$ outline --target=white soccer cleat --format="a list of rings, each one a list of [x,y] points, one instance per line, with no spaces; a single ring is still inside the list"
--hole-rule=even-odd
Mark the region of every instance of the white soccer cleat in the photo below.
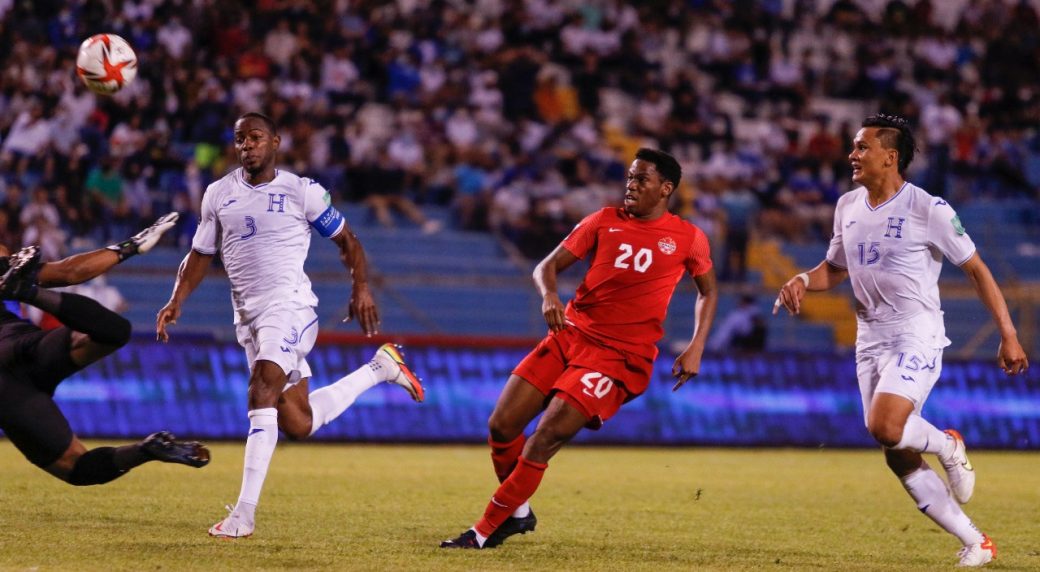
[[[377,351],[374,359],[386,369],[385,381],[401,386],[408,392],[414,401],[421,403],[424,399],[424,389],[419,378],[414,374],[405,362],[399,346],[391,343],[384,343]]]
[[[997,549],[992,540],[983,533],[983,542],[965,546],[957,553],[960,559],[957,567],[980,567],[996,559]]]
[[[171,212],[159,217],[153,224],[139,232],[130,239],[136,247],[138,253],[142,254],[146,253],[155,246],[165,232],[172,228],[176,223],[179,217],[179,213],[175,212]]]
[[[962,435],[954,429],[948,429],[944,432],[954,440],[954,450],[948,457],[940,457],[939,459],[945,470],[951,491],[958,503],[964,504],[969,501],[973,493],[976,477],[973,467],[966,455],[966,447]]]
[[[235,512],[231,505],[226,505],[225,507],[229,514],[226,518],[212,526],[208,532],[210,536],[214,537],[230,539],[250,537],[253,534],[255,526],[255,522],[247,522],[245,518]]]

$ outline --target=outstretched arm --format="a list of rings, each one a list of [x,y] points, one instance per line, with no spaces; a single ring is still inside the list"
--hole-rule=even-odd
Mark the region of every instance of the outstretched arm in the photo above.
[[[718,293],[714,268],[707,272],[693,278],[698,290],[698,297],[695,307],[695,328],[691,341],[683,352],[678,356],[673,365],[672,372],[677,379],[676,383],[673,387],[673,391],[677,390],[691,378],[698,374],[701,361],[712,323],[716,314],[718,302]]]
[[[1026,371],[1028,367],[1028,359],[1017,337],[1017,332],[1011,319],[1006,302],[999,287],[987,266],[977,253],[960,266],[972,283],[980,299],[988,310],[997,326],[1001,336],[1001,341],[998,351],[998,364],[1005,373],[1013,375]]]
[[[177,220],[179,213],[173,212],[160,217],[156,222],[123,242],[101,249],[74,255],[58,261],[45,263],[41,266],[37,284],[46,288],[65,286],[82,283],[103,274],[116,265],[130,257],[148,252],[159,240],[164,232],[173,227]]]
[[[551,253],[536,266],[533,272],[533,278],[537,289],[542,298],[542,312],[551,331],[557,332],[563,329],[565,325],[564,311],[565,307],[559,296],[557,288],[557,274],[572,265],[580,259],[560,244]]]
[[[356,318],[365,334],[371,336],[378,333],[380,322],[378,310],[367,281],[367,259],[362,244],[345,222],[343,229],[330,239],[339,247],[341,261],[350,273],[352,280],[352,289],[347,318],[343,321],[350,321]]]
[[[179,267],[173,291],[170,299],[164,307],[157,313],[156,326],[157,339],[166,343],[170,339],[166,329],[168,325],[175,324],[181,313],[181,306],[202,280],[213,259],[213,255],[202,254],[192,249],[181,263]]]
[[[774,315],[778,313],[780,306],[785,307],[792,316],[799,313],[802,299],[807,291],[824,291],[833,288],[841,283],[848,275],[847,270],[836,267],[827,262],[823,261],[810,271],[795,276],[782,286],[772,311]]]
[[[41,265],[38,277],[38,285],[47,288],[66,286],[83,283],[105,273],[120,262],[117,252],[106,249],[99,249],[92,251],[74,255],[58,261],[45,263]]]

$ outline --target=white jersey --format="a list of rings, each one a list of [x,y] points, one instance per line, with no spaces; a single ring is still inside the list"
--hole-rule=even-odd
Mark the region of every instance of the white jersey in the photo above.
[[[318,182],[276,169],[274,179],[267,183],[253,186],[244,181],[240,167],[208,186],[202,200],[201,220],[192,242],[192,248],[201,254],[212,255],[219,251],[231,284],[232,301],[235,312],[235,323],[251,320],[261,311],[273,303],[289,299],[313,307],[319,302],[311,287],[311,282],[304,272],[304,264],[309,248],[312,225],[322,236],[333,237],[340,233],[346,222],[333,206],[328,193]]]
[[[880,333],[895,327],[912,327],[923,336],[938,338],[943,346],[947,345],[940,306],[938,280],[944,256],[959,267],[975,254],[975,245],[962,226],[953,208],[945,201],[907,182],[890,200],[873,208],[867,203],[868,195],[864,187],[857,188],[842,196],[836,206],[833,233],[826,259],[832,266],[847,269],[856,298],[860,342],[872,331]]]

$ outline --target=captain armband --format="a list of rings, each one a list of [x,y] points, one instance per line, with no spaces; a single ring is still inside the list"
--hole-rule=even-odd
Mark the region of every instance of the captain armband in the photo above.
[[[326,238],[334,236],[341,230],[345,223],[343,216],[334,206],[329,206],[317,219],[310,221],[310,225],[322,236]]]

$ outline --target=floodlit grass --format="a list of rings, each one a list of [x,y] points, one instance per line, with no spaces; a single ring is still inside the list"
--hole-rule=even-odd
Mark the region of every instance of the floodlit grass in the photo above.
[[[436,548],[439,541],[467,529],[481,513],[495,483],[485,447],[280,444],[266,482],[255,536],[237,541],[211,539],[205,533],[238,494],[243,446],[235,443],[213,445],[214,463],[200,470],[174,465],[148,464],[108,486],[75,488],[60,482],[27,463],[7,441],[0,441],[0,568],[44,570],[242,570],[265,569],[394,570],[831,570],[933,570],[953,568],[958,543],[921,515],[875,451],[664,449],[571,447],[552,462],[533,504],[540,521],[536,533],[510,539],[502,548],[486,551],[447,551]],[[990,568],[1002,570],[1040,570],[1039,489],[1036,476],[1040,454],[972,452],[980,483],[967,512],[999,544],[999,558]]]

